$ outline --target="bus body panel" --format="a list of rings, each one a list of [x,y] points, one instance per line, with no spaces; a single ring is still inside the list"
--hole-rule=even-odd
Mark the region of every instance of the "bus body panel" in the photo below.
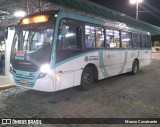
[[[55,70],[56,70],[56,75],[59,74],[60,76],[61,83],[59,84],[61,84],[61,88],[58,89],[63,89],[68,88],[74,86],[80,85],[81,77],[82,72],[86,65],[91,64],[89,63],[96,65],[97,69],[100,65],[99,64],[98,58],[99,56],[99,52],[97,51],[93,51],[95,52],[91,51],[93,52],[84,53],[80,55],[73,57],[67,59],[62,61],[55,66],[57,66]],[[57,84],[56,85],[57,87]]]
[[[140,67],[143,67],[149,65],[151,62],[151,51],[146,49],[144,49],[140,51],[140,57],[141,55],[140,63]]]
[[[109,76],[113,76],[116,75],[121,74],[122,64],[122,50],[116,49],[109,49],[109,50],[108,54],[106,51],[106,62],[109,63],[109,67],[108,72]]]

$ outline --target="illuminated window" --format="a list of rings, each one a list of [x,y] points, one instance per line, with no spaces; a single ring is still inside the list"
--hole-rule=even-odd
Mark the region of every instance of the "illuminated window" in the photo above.
[[[119,48],[120,46],[120,32],[117,30],[106,29],[106,46],[109,48]]]
[[[121,32],[122,46],[122,48],[132,48],[131,34],[132,33],[126,32]]]
[[[85,42],[86,48],[99,48],[104,47],[104,29],[100,27],[90,26],[91,25],[86,25],[85,28]]]

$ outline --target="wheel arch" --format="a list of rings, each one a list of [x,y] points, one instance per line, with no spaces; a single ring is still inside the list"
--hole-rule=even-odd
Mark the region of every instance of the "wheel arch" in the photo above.
[[[83,70],[86,68],[92,68],[94,76],[94,81],[97,81],[98,79],[98,70],[96,65],[92,63],[90,63],[86,65]]]
[[[132,65],[132,69],[131,74],[134,75],[139,71],[139,59],[137,58],[136,57],[133,61]],[[136,63],[137,63],[137,64],[136,65]]]
[[[133,64],[135,60],[137,61],[140,66],[139,60],[140,59],[136,58],[133,60]]]

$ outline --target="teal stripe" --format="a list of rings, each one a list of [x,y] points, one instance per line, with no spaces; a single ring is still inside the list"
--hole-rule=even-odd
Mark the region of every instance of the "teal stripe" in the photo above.
[[[24,57],[20,57],[16,56],[15,59],[18,60],[24,60]]]
[[[109,73],[107,72],[106,67],[104,61],[105,57],[104,59],[103,51],[100,51],[99,54],[99,58],[100,68],[102,73],[104,77],[104,78],[109,77]]]
[[[56,68],[57,67],[66,63],[72,60],[74,60],[80,57],[91,54],[92,53],[102,51],[100,50],[93,50],[95,51],[91,51],[77,55],[64,60],[56,64]]]
[[[122,73],[124,70],[127,64],[128,52],[129,51],[125,51],[125,53],[124,60],[122,64],[122,68],[120,72],[118,73]]]

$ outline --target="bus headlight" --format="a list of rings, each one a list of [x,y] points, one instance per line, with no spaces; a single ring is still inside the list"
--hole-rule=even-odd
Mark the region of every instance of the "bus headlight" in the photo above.
[[[40,72],[45,73],[49,73],[50,71],[50,66],[47,64],[45,64],[40,67]]]

